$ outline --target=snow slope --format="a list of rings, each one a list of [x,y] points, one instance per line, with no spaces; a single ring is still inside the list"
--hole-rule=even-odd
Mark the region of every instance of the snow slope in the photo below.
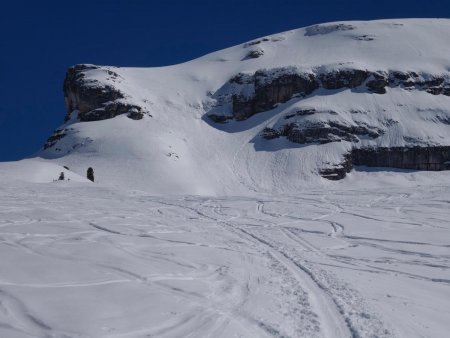
[[[450,225],[449,221],[450,179],[440,173],[386,173],[357,171],[332,188],[311,190],[300,194],[258,194],[246,197],[154,196],[147,193],[115,189],[96,184],[68,181],[58,181],[45,184],[13,180],[5,174],[0,177],[0,337],[5,338],[53,337],[59,338],[228,337],[318,337],[322,338],[375,337],[446,338],[450,329]]]
[[[35,183],[49,183],[58,180],[61,173],[64,173],[64,179],[76,182],[90,182],[85,178],[73,172],[68,169],[51,162],[40,159],[26,159],[20,161],[0,163],[0,182],[5,184],[9,181],[13,181]]]
[[[132,120],[123,115],[110,119],[91,122],[78,122],[76,111],[71,112],[71,119],[58,129],[65,130],[66,136],[48,149],[40,151],[37,155],[60,165],[66,165],[83,176],[88,166],[93,166],[98,181],[114,186],[140,189],[160,194],[242,194],[250,191],[273,192],[294,192],[309,186],[327,186],[336,184],[323,179],[316,174],[322,166],[338,164],[353,145],[349,142],[334,142],[323,145],[315,144],[301,145],[290,142],[285,139],[266,140],[259,136],[265,127],[280,127],[284,122],[284,117],[295,109],[312,108],[328,111],[332,109],[334,116],[327,113],[306,117],[312,121],[335,121],[351,126],[357,123],[367,124],[384,130],[384,134],[375,140],[360,139],[359,147],[372,144],[379,146],[450,145],[450,96],[432,95],[424,91],[409,91],[404,88],[387,88],[387,94],[380,95],[354,89],[332,90],[321,89],[306,98],[295,98],[268,111],[257,114],[244,121],[231,121],[225,124],[214,123],[206,117],[211,112],[226,115],[231,113],[231,96],[236,89],[227,82],[238,73],[251,74],[258,70],[294,66],[306,71],[328,71],[345,67],[364,69],[370,71],[412,71],[425,78],[432,76],[449,77],[450,62],[446,56],[450,53],[450,19],[404,19],[361,22],[347,22],[318,25],[273,35],[213,53],[189,62],[173,66],[156,68],[128,68],[102,67],[85,71],[84,76],[100,85],[112,86],[126,95],[121,101],[144,108],[149,114],[141,120]],[[263,54],[256,58],[247,57],[252,50]],[[240,91],[253,90],[244,86]]]

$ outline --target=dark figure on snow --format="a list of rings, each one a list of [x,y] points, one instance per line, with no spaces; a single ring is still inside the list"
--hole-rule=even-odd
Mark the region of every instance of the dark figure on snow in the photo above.
[[[87,179],[88,179],[93,182],[94,182],[94,171],[92,167],[89,167],[87,171]]]
[[[64,172],[61,172],[59,178],[57,179],[61,180],[64,180],[65,179]]]

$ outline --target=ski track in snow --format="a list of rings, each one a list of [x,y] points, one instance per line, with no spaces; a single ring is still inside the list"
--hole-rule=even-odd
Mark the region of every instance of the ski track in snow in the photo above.
[[[450,195],[450,187],[430,187],[395,189],[318,190],[291,196],[262,194],[252,197],[154,197],[144,193],[64,184],[41,185],[37,191],[35,184],[11,185],[0,190],[0,248],[3,259],[0,264],[0,337],[28,337],[77,338],[100,337],[439,337],[445,337],[449,329],[447,318],[450,314],[450,230],[448,206]]]

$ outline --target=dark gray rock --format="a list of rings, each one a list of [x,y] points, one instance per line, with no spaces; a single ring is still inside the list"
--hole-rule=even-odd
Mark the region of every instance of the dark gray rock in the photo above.
[[[255,99],[251,98],[250,99],[242,95],[240,95],[236,94],[232,96],[233,118],[238,121],[241,121],[246,119],[258,112],[255,108]],[[269,108],[265,110],[268,110],[271,108]],[[264,111],[264,110],[260,110],[260,111]]]
[[[106,72],[111,79],[118,79],[119,75],[113,71],[92,65],[76,65],[69,68],[67,72],[63,87],[64,93],[64,98],[67,111],[65,121],[69,120],[72,112],[78,110],[78,119],[81,121],[94,121],[112,118],[118,115],[124,114],[133,119],[141,119],[145,113],[141,107],[121,102],[120,100],[125,98],[124,94],[112,86],[106,85],[97,81],[89,80],[86,79],[85,72],[94,69],[100,69]]]
[[[65,130],[56,129],[54,132],[47,140],[43,147],[44,149],[44,150],[52,147],[61,139],[65,137],[67,134]]]
[[[450,78],[448,77],[425,74],[420,75],[414,72],[405,72],[395,71],[390,73],[388,81],[390,87],[402,87],[409,90],[415,89],[418,90],[423,90],[433,95],[443,95],[450,96]]]
[[[266,129],[265,127],[261,133],[261,136],[266,139],[270,140],[271,139],[279,138],[281,135],[282,134],[278,131],[274,129],[266,127]]]
[[[354,165],[362,165],[372,167],[388,167],[404,169],[422,170],[433,171],[448,170],[449,168],[447,164],[450,160],[450,146],[429,146],[427,147],[393,147],[389,148],[385,147],[354,149],[352,151],[352,161]]]
[[[260,40],[256,40],[249,42],[248,42],[244,44],[244,48],[247,48],[248,47],[257,45],[263,42],[266,42],[271,41],[267,38],[264,38]]]
[[[316,110],[314,109],[299,109],[294,112],[289,114],[284,117],[285,119],[289,119],[293,117],[300,116],[305,116],[312,115],[316,113]]]
[[[385,87],[389,85],[388,77],[385,74],[381,73],[373,73],[371,77],[367,83],[366,84],[367,87],[371,92],[379,94],[384,94],[387,92],[386,91]]]
[[[294,122],[289,122],[284,125],[278,130],[270,129],[266,128],[261,135],[268,140],[276,137],[283,136],[292,142],[302,144],[307,144],[311,143],[322,144],[333,142],[349,141],[350,142],[358,143],[361,136],[369,137],[375,139],[386,132],[385,130],[374,126],[370,126],[364,123],[356,123],[351,125],[336,121],[311,121],[301,119]],[[319,112],[313,109],[299,110],[299,115],[289,115],[284,118],[287,119],[297,116],[306,116],[319,113],[326,113],[331,114],[334,112]]]
[[[412,78],[417,78],[418,76],[418,74],[414,72],[406,72],[398,71],[394,71],[390,73],[390,82],[393,83],[401,81],[407,81]]]
[[[233,117],[237,120],[244,120],[257,113],[273,109],[277,104],[286,102],[295,97],[302,97],[312,94],[316,89],[321,88],[332,90],[350,88],[365,87],[370,93],[385,94],[387,87],[400,87],[410,90],[422,90],[434,95],[445,95],[450,96],[450,77],[434,76],[427,74],[419,74],[412,72],[393,71],[389,72],[372,72],[362,69],[344,69],[314,73],[308,73],[297,70],[293,67],[258,70],[254,75],[245,74],[238,74],[229,80],[229,83],[243,86],[254,85],[254,92],[250,96],[237,93],[232,95]]]
[[[314,25],[306,28],[305,32],[305,36],[309,36],[322,35],[332,33],[338,31],[350,31],[355,29],[356,27],[352,25],[339,23],[340,24],[326,24]]]
[[[249,51],[244,59],[244,60],[249,59],[253,59],[258,58],[264,55],[264,51],[261,49],[256,49]]]
[[[336,180],[343,179],[347,173],[351,171],[354,165],[358,165],[372,167],[385,167],[416,170],[431,171],[435,171],[450,170],[450,146],[430,146],[426,147],[393,147],[365,148],[359,149],[355,148],[348,154],[344,156],[342,163],[335,166],[323,169],[319,172],[323,177],[332,180]]]
[[[245,85],[249,84],[253,84],[255,80],[254,75],[251,75],[242,73],[238,73],[238,74],[232,77],[228,82],[232,84]]]
[[[108,102],[101,107],[87,112],[78,112],[78,119],[83,122],[92,121],[97,121],[102,120],[109,119],[122,114],[127,114],[128,117],[135,120],[143,119],[144,114],[141,107],[124,103],[118,102]]]
[[[372,35],[362,35],[360,36],[356,36],[352,37],[356,40],[361,41],[371,41],[375,40],[376,37]]]
[[[362,85],[367,78],[368,78],[370,74],[367,70],[353,69],[345,69],[341,70],[319,74],[319,78],[323,88],[328,89],[354,88]]]
[[[260,70],[255,73],[254,80],[255,92],[253,96],[249,98],[241,95],[233,95],[232,99],[233,109],[233,115],[236,120],[244,120],[257,113],[269,110],[273,108],[275,104],[283,103],[291,99],[294,95],[303,96],[310,94],[319,87],[319,83],[313,75],[308,73],[294,73],[282,74],[276,77],[271,78],[271,72]],[[241,76],[238,81],[243,81]]]
[[[94,182],[94,171],[92,167],[89,167],[87,170],[87,179],[88,179],[93,182]]]
[[[272,108],[276,103],[283,103],[291,99],[294,95],[303,96],[309,95],[315,90],[319,88],[319,83],[313,74],[309,73],[294,73],[280,74],[279,76],[272,78],[271,72],[257,71],[255,74],[255,96],[254,98],[256,111],[264,111]]]
[[[325,168],[322,168],[319,172],[321,176],[327,179],[335,181],[340,180],[346,177],[346,174],[350,172],[353,168],[352,159],[351,153],[348,153],[344,155],[341,163]]]
[[[208,118],[217,123],[227,123],[233,117],[229,116],[213,114],[209,114],[208,117]]]

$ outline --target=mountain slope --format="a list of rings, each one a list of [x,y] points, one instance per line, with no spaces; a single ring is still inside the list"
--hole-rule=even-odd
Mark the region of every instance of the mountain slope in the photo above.
[[[355,165],[386,166],[408,169],[441,170],[450,168],[450,62],[446,57],[450,51],[450,20],[413,19],[331,23],[313,26],[273,35],[213,53],[189,62],[168,67],[152,68],[122,68],[87,65],[79,65],[69,69],[64,85],[67,114],[65,124],[56,130],[38,155],[70,168],[81,175],[90,166],[94,168],[97,181],[130,188],[143,189],[156,193],[218,194],[238,194],[250,191],[288,192],[319,184],[323,185],[334,184],[323,178],[340,179]]]

